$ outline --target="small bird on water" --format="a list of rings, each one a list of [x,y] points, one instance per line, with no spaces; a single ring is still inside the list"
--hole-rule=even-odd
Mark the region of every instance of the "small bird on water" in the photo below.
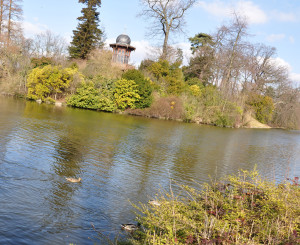
[[[81,182],[82,179],[79,177],[78,179],[76,178],[66,177],[66,180],[73,183],[77,183]]]
[[[138,229],[138,226],[133,224],[121,224],[121,228],[127,231],[132,232]]]

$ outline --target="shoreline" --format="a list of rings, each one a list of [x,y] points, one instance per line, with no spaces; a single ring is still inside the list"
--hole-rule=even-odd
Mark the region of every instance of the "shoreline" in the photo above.
[[[161,120],[177,121],[178,122],[191,123],[199,125],[204,125],[217,127],[221,128],[223,128],[214,124],[202,123],[201,120],[194,121],[194,120],[188,121],[184,121],[184,120],[179,118],[175,119],[163,117],[147,116],[136,113],[130,109],[128,110],[123,111],[109,112],[111,113],[127,115],[147,118]],[[245,129],[282,129],[287,130],[284,128],[276,127],[272,127],[266,124],[263,124],[259,122],[251,116],[250,115],[246,113],[245,115],[246,119],[246,122],[242,125],[238,127],[226,127],[224,128]],[[44,104],[49,104],[58,107],[62,107],[62,106],[81,109],[86,110],[90,110],[92,109],[88,109],[77,107],[68,106],[65,101],[66,100],[57,100],[55,103],[51,103],[43,102],[39,100],[34,101],[39,104],[46,103]],[[23,96],[18,96],[13,94],[7,93],[2,92],[0,95],[6,97],[13,97],[19,99],[28,100]],[[94,111],[105,112],[105,111],[98,110],[94,110]],[[33,101],[35,100],[30,100]]]

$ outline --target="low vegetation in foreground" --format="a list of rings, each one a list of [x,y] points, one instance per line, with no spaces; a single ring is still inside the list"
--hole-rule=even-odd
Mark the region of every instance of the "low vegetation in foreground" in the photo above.
[[[131,244],[229,244],[300,244],[300,197],[299,178],[295,178],[279,184],[262,179],[256,170],[252,171],[239,171],[238,175],[232,175],[227,177],[221,181],[203,185],[196,189],[186,186],[180,186],[183,192],[179,195],[175,196],[171,190],[158,196],[155,204],[152,203],[135,206],[139,212],[137,219],[140,225],[139,230],[129,234]]]

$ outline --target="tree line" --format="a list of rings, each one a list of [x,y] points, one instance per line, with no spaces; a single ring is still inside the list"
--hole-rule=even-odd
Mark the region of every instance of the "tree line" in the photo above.
[[[0,0],[0,34],[1,38],[0,85],[2,92],[23,96],[32,99],[40,99],[49,103],[61,100],[72,106],[107,111],[125,111],[132,114],[233,127],[247,126],[248,122],[252,117],[263,123],[278,127],[299,128],[300,120],[299,90],[290,80],[287,68],[276,63],[276,48],[250,42],[247,20],[235,12],[231,21],[221,26],[212,33],[199,33],[189,38],[192,54],[187,65],[183,65],[183,51],[169,45],[170,36],[179,31],[183,31],[185,27],[185,13],[195,4],[196,0],[141,0],[142,6],[140,16],[145,17],[152,21],[149,35],[164,38],[156,58],[143,60],[138,69],[125,71],[111,63],[112,52],[104,48],[104,32],[99,28],[101,0],[79,0],[83,5],[77,28],[73,32],[73,37],[69,47],[61,37],[48,31],[37,35],[30,39],[24,37],[19,26],[22,15],[21,0]]]

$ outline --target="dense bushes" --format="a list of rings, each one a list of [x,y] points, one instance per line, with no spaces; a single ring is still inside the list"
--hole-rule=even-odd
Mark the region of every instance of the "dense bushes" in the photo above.
[[[142,214],[138,216],[138,220],[143,228],[134,235],[133,244],[254,244],[299,244],[300,240],[299,236],[300,232],[300,189],[297,177],[291,183],[287,182],[277,185],[272,182],[263,180],[255,170],[251,172],[247,171],[240,171],[237,176],[232,175],[219,182],[202,185],[198,190],[187,186],[180,186],[183,191],[180,196],[174,196],[173,192],[168,192],[158,196],[157,200],[159,205],[143,205],[136,207]]]
[[[192,122],[202,123],[220,126],[221,127],[240,127],[243,113],[243,109],[235,103],[222,98],[222,95],[215,86],[207,85],[209,86],[203,86],[203,84],[197,85],[195,84],[190,86],[186,94],[182,97],[184,102],[185,110],[185,121]]]
[[[140,98],[138,91],[137,86],[135,82],[131,80],[122,79],[118,81],[117,80],[115,87],[114,93],[113,93],[116,104],[118,109],[124,110],[128,108],[135,108],[135,104]]]
[[[107,82],[98,84],[98,88],[96,88],[95,84],[91,81],[87,83],[84,82],[77,90],[75,94],[71,96],[67,99],[67,104],[71,106],[88,109],[95,109],[103,111],[114,111],[117,109],[123,110],[129,108],[134,108],[136,101],[140,99],[136,89],[137,85],[131,80],[121,79],[116,82],[113,86]]]
[[[82,83],[82,85],[77,89],[76,93],[69,98],[67,100],[67,104],[71,106],[76,107],[88,109],[100,109],[100,98],[99,93],[97,89],[95,89],[94,85],[91,81],[90,83]]]
[[[153,61],[147,60],[142,62],[139,70],[130,69],[122,73],[120,67],[111,64],[111,52],[102,50],[92,52],[88,60],[70,64],[72,68],[61,68],[57,66],[47,65],[52,59],[41,58],[32,60],[33,65],[38,66],[31,71],[28,77],[28,98],[52,101],[69,95],[67,104],[71,106],[107,111],[126,110],[131,109],[130,113],[151,117],[174,119],[179,119],[189,122],[194,122],[227,127],[239,127],[243,125],[242,117],[245,111],[253,111],[257,120],[263,123],[277,123],[283,121],[281,116],[283,112],[278,113],[282,105],[278,104],[275,111],[272,98],[257,92],[235,97],[229,91],[225,93],[221,88],[194,76],[184,76],[183,70],[180,66],[180,62],[171,63],[166,60]],[[176,106],[169,104],[176,99]],[[154,101],[153,92],[157,95]],[[291,124],[284,122],[287,126]],[[272,121],[274,111],[275,116]],[[294,123],[291,127],[296,127]]]
[[[150,83],[150,80],[145,78],[143,74],[140,71],[132,69],[125,72],[122,76],[122,78],[128,80],[132,80],[136,83],[138,92],[140,98],[135,103],[135,107],[138,108],[146,108],[150,106],[152,102],[153,99],[152,94],[153,89]]]
[[[38,67],[33,69],[28,76],[27,82],[27,86],[28,90],[27,97],[34,100],[40,99],[43,101],[48,97],[52,97],[57,100],[57,95],[63,93],[69,85],[73,78],[73,74],[74,72],[71,68],[67,68],[63,69],[58,66],[47,65],[43,67]]]
[[[274,106],[272,98],[268,96],[264,96],[259,94],[251,93],[248,97],[247,104],[251,106],[252,110],[253,109],[257,120],[262,123],[267,123],[271,121],[273,114],[274,110]]]

